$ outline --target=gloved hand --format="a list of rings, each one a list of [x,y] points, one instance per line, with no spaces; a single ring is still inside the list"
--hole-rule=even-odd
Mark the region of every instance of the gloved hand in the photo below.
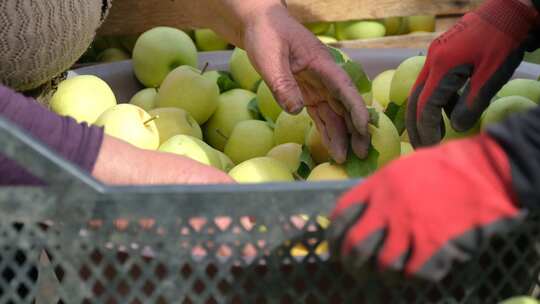
[[[274,6],[248,23],[244,37],[244,46],[252,62],[269,86],[281,107],[289,113],[297,113],[305,106],[316,125],[322,137],[323,142],[336,162],[343,163],[346,159],[350,141],[355,154],[362,158],[366,157],[370,141],[367,127],[369,119],[369,115],[361,97],[348,75],[335,63],[326,46],[321,43],[315,36],[289,15],[285,7],[281,6]]]
[[[444,276],[454,261],[464,261],[485,244],[489,236],[509,230],[523,219],[525,213],[517,204],[512,185],[511,165],[503,149],[493,138],[486,134],[473,138],[454,142],[435,148],[421,149],[414,154],[390,164],[342,197],[331,217],[332,222],[328,236],[332,252],[343,260],[349,269],[358,270],[370,261],[376,261],[379,270],[391,270],[428,279],[437,280]]]
[[[530,42],[528,36],[534,25],[538,14],[536,10],[516,0],[488,0],[475,11],[465,15],[455,26],[438,38],[431,44],[425,66],[411,92],[407,115],[407,128],[411,143],[416,147],[437,144],[442,138],[442,115],[441,108],[445,109],[451,120],[453,128],[459,131],[465,131],[473,126],[498,90],[509,80],[515,70],[521,62]],[[458,97],[458,91],[466,84],[463,93]]]

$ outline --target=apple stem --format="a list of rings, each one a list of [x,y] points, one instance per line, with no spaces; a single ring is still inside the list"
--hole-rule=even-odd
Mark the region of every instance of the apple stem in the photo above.
[[[205,73],[209,66],[209,62],[206,62],[201,72],[201,75]]]
[[[151,122],[159,118],[159,115],[156,115],[152,117],[144,122],[144,124],[145,126]]]
[[[217,129],[216,128],[216,133],[222,137],[226,140],[230,139],[226,136],[226,135],[221,132],[221,130]]]

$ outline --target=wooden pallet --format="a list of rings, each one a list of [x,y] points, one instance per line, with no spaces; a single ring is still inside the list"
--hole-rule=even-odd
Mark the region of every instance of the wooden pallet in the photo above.
[[[328,22],[361,19],[369,19],[399,16],[420,15],[424,14],[440,16],[437,32],[441,32],[448,28],[457,17],[479,5],[483,0],[288,0],[287,2],[290,12],[301,22],[309,22],[324,21]],[[100,35],[116,35],[137,34],[159,25],[181,28],[189,28],[193,27],[193,21],[183,11],[182,4],[178,1],[150,0],[115,0],[109,16],[99,32]],[[341,42],[337,45],[351,47],[422,47],[427,45],[438,33],[424,34],[426,33],[375,39],[363,41],[353,41]]]

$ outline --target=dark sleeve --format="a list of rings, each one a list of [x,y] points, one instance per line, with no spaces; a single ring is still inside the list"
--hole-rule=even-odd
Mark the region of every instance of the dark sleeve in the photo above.
[[[85,123],[79,124],[74,119],[67,117],[62,117],[50,111],[32,99],[17,93],[6,87],[0,85],[0,114],[17,125],[61,155],[87,172],[92,172],[103,138],[103,130],[97,127],[89,126]],[[27,172],[17,164],[4,156],[0,155],[0,185],[44,185],[41,181]]]
[[[535,209],[540,207],[540,106],[534,109],[524,113],[514,115],[501,124],[488,128],[488,133],[494,137],[501,145],[506,152],[509,158],[512,171],[512,182],[520,203],[526,208]]]

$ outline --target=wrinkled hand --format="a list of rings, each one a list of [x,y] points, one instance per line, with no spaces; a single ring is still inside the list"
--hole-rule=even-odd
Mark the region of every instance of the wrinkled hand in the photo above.
[[[346,263],[346,267],[360,274],[372,267],[371,261],[375,261],[379,270],[389,270],[432,280],[441,279],[450,269],[454,261],[466,261],[481,249],[493,234],[508,232],[520,222],[524,214],[515,202],[515,194],[512,188],[510,163],[498,143],[486,134],[474,138],[453,142],[436,148],[424,149],[390,164],[342,197],[331,217],[332,223],[328,232],[328,236],[332,252]]]
[[[458,131],[465,131],[473,127],[498,90],[508,81],[522,60],[529,43],[528,36],[537,15],[536,10],[516,0],[488,0],[479,9],[466,15],[452,28],[434,41],[430,47],[425,65],[412,91],[408,106],[407,119],[407,129],[412,144],[416,147],[433,145],[439,142],[442,136],[442,109],[445,109],[451,119],[452,127]],[[463,92],[460,97],[457,92],[464,86]]]
[[[248,53],[252,62],[269,86],[281,107],[286,111],[292,114],[299,113],[305,105],[322,136],[323,142],[329,150],[331,155],[336,162],[342,163],[346,160],[349,143],[352,143],[353,151],[361,158],[366,157],[369,144],[368,124],[369,115],[361,97],[348,75],[335,63],[327,48],[311,33],[289,15],[285,7],[276,6],[253,19],[246,29],[244,36],[244,47]]]

